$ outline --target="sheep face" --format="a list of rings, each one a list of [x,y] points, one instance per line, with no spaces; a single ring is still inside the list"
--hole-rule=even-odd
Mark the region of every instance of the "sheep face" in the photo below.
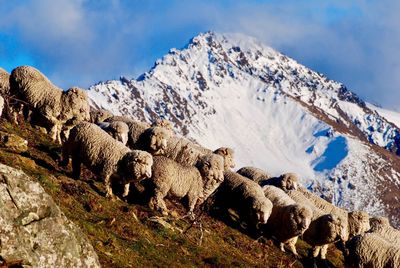
[[[143,151],[134,150],[134,151],[129,152],[122,158],[121,168],[123,172],[122,177],[124,177],[126,181],[131,181],[144,179],[152,177],[152,170],[153,160],[152,156],[148,153]]]
[[[163,154],[167,147],[167,143],[169,138],[171,137],[171,133],[165,129],[161,127],[152,127],[150,130],[150,142],[149,147],[151,151],[152,151],[154,155],[159,155]]]
[[[129,128],[127,124],[123,122],[119,121],[115,121],[115,122],[110,123],[110,128],[112,131],[111,135],[112,133],[113,138],[119,141],[125,145],[128,141]]]
[[[349,228],[351,238],[353,236],[360,235],[364,233],[370,229],[369,216],[366,212],[360,211],[354,211],[348,213]]]
[[[280,188],[286,191],[293,190],[297,190],[298,188],[298,178],[296,174],[292,173],[286,173],[281,176],[281,182]]]
[[[221,155],[224,159],[224,165],[225,169],[234,168],[235,166],[234,157],[234,153],[233,149],[225,147],[221,147],[214,151],[215,154],[217,154]]]
[[[272,210],[272,206],[273,206],[270,200],[266,198],[265,198],[261,200],[257,200],[257,201],[253,203],[252,209],[254,216],[253,216],[256,223],[265,224],[266,224],[271,214]]]
[[[347,231],[346,227],[341,221],[339,218],[332,214],[327,214],[318,218],[319,224],[319,229],[323,231],[324,232],[321,232],[320,236],[324,241],[328,241],[333,242],[340,240],[345,241],[347,241],[346,233]]]
[[[113,116],[114,115],[110,112],[104,109],[97,110],[93,109],[91,109],[90,112],[90,116],[91,122],[96,123],[96,124],[104,121],[109,118]]]
[[[66,102],[64,106],[72,112],[74,117],[75,117],[82,121],[89,121],[90,119],[90,107],[88,101],[88,97],[85,91],[82,89],[75,87],[73,87],[62,93],[64,94],[64,101]]]
[[[287,224],[294,230],[298,231],[298,234],[302,234],[309,226],[311,222],[312,216],[313,214],[311,209],[307,207],[301,206],[297,204],[289,206],[289,211],[288,215]]]
[[[167,130],[172,134],[174,134],[173,126],[172,126],[171,122],[165,119],[157,119],[152,125],[152,127],[161,127]]]
[[[390,226],[389,219],[385,217],[372,217],[369,219],[370,227],[371,231],[376,231],[386,226]]]
[[[211,155],[207,155],[203,156],[197,161],[196,166],[199,170],[202,176],[204,181],[214,180],[220,183],[224,180],[224,163],[223,158],[219,155],[213,154],[209,154]]]

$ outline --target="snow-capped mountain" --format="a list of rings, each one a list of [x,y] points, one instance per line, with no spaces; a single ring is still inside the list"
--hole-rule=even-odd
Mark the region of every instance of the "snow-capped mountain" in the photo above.
[[[172,49],[161,59],[157,61],[152,69],[133,81],[123,77],[119,80],[100,83],[91,87],[88,92],[94,106],[107,109],[117,114],[127,115],[142,120],[151,121],[158,117],[169,119],[180,133],[211,149],[226,146],[234,148],[236,153],[237,167],[252,165],[262,168],[276,175],[291,171],[301,174],[302,183],[338,205],[350,209],[361,209],[377,215],[389,215],[393,223],[400,226],[400,202],[400,157],[400,143],[399,114],[378,108],[363,101],[343,85],[305,67],[294,60],[262,44],[253,38],[236,34],[218,34],[209,32],[195,36],[183,50]]]

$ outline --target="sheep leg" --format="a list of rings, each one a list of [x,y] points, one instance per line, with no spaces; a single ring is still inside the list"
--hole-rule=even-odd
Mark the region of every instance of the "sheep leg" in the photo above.
[[[124,197],[124,198],[128,196],[130,187],[130,183],[129,182],[125,184],[124,187],[124,191],[122,197]]]
[[[297,236],[292,238],[288,240],[287,240],[285,244],[287,244],[290,250],[296,257],[299,256],[296,249],[296,245],[295,247],[298,237]]]
[[[321,259],[325,260],[326,258],[327,251],[329,244],[325,244],[327,245],[323,245],[321,248]]]
[[[155,196],[151,198],[150,203],[150,205],[153,209],[160,210],[163,215],[167,216],[168,214],[168,210],[164,201],[164,197],[168,194],[162,191],[158,187],[155,191]]]
[[[198,196],[193,192],[189,192],[188,195],[188,204],[189,210],[188,215],[191,220],[193,220],[195,219],[194,210],[195,207],[198,199]]]
[[[320,252],[321,248],[321,246],[314,246],[313,251],[313,257],[316,258],[317,258]]]
[[[80,157],[75,155],[76,156],[72,157],[72,177],[76,179],[79,179],[81,171],[81,162]],[[67,156],[64,160],[64,161],[68,161],[68,157]]]
[[[112,191],[111,182],[111,177],[110,175],[106,175],[104,181],[104,182],[106,189],[106,197],[113,200],[114,198],[115,200],[115,197]]]

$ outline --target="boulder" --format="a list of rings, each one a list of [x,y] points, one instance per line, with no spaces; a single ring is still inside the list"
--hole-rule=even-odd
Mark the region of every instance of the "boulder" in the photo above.
[[[16,263],[20,264],[24,267],[100,267],[98,258],[91,244],[82,231],[69,220],[65,216],[57,206],[53,200],[44,190],[39,183],[34,181],[22,171],[0,164],[0,266],[9,263]]]

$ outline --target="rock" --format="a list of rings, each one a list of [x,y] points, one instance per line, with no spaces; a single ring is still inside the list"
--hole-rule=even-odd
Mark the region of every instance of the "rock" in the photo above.
[[[39,183],[35,182],[23,172],[2,164],[0,164],[0,257],[7,263],[12,262],[19,262],[25,267],[100,267],[97,255],[89,241],[79,228],[66,218],[50,196],[46,193]]]
[[[12,134],[5,132],[0,131],[0,145],[4,147],[8,148],[12,150],[20,153],[22,152],[26,152],[28,149],[28,141],[14,134]]]

